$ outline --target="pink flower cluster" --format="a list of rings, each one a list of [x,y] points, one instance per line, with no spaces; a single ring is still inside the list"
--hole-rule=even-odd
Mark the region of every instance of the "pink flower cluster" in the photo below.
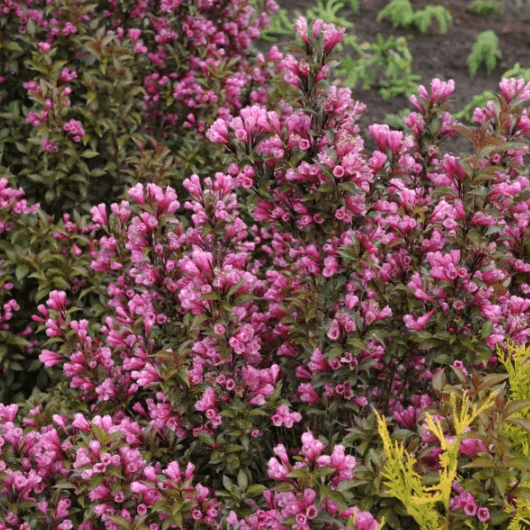
[[[194,485],[194,465],[188,464],[183,472],[178,461],[171,461],[163,465],[159,462],[148,464],[144,458],[146,430],[122,414],[115,417],[95,415],[90,421],[81,413],[76,414],[73,422],[67,424],[67,418],[58,414],[53,416],[54,425],[29,430],[22,443],[22,429],[14,425],[18,407],[0,405],[0,445],[4,459],[12,455],[24,463],[21,470],[13,471],[2,460],[4,476],[0,481],[0,495],[6,496],[8,502],[24,502],[39,496],[58,476],[68,480],[74,490],[62,490],[60,495],[36,504],[42,526],[49,525],[61,530],[69,530],[75,527],[69,514],[77,495],[86,495],[91,504],[89,517],[75,528],[94,530],[103,522],[105,528],[115,530],[119,527],[111,518],[116,515],[133,523],[144,519],[155,503],[162,504],[165,493],[178,491],[187,502],[185,516],[189,523],[200,518],[209,528],[219,528],[216,521],[220,505],[209,489],[198,483]],[[28,527],[16,513],[8,509],[2,524],[4,529]],[[43,408],[37,405],[23,422],[29,426],[36,424]],[[103,433],[107,442],[102,443],[95,437],[87,442],[86,434]],[[152,522],[149,530],[160,530],[160,524]],[[93,477],[99,477],[97,487],[90,486]],[[167,520],[167,515],[161,514],[159,521]],[[65,434],[68,441],[61,442]]]
[[[85,135],[85,131],[82,124],[79,120],[72,119],[63,124],[63,129],[68,132],[69,132],[74,142],[78,143],[81,141],[81,137]]]
[[[322,454],[326,449],[326,445],[314,437],[313,433],[309,431],[301,436],[302,445],[299,461],[292,465],[284,445],[280,444],[273,449],[278,458],[272,457],[268,463],[268,474],[271,479],[291,484],[289,491],[278,493],[270,490],[264,493],[269,510],[259,510],[250,516],[238,521],[236,513],[232,511],[227,519],[230,524],[237,525],[239,530],[248,530],[256,528],[262,528],[265,523],[270,527],[285,528],[286,521],[292,521],[290,528],[297,530],[310,530],[313,521],[322,511],[339,519],[345,519],[356,513],[356,530],[373,530],[378,522],[367,512],[358,512],[357,508],[340,509],[338,503],[326,497],[322,498],[314,487],[304,487],[304,481],[301,474],[302,470],[310,475],[311,471],[329,467],[331,473],[326,474],[326,483],[334,490],[344,481],[352,479],[357,460],[352,456],[345,454],[343,445],[336,445],[330,455]]]
[[[456,484],[453,484],[453,488],[460,494],[450,500],[450,508],[452,511],[461,510],[469,517],[476,517],[481,522],[487,522],[490,518],[489,508],[485,507],[477,507],[476,502],[472,494],[468,492],[464,492],[462,488]]]

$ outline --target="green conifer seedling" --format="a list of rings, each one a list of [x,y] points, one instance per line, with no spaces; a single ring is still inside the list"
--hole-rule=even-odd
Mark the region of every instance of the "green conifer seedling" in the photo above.
[[[425,33],[431,24],[433,17],[439,23],[439,32],[442,36],[447,33],[448,24],[451,24],[453,19],[451,13],[444,7],[439,5],[437,6],[428,5],[425,9],[415,12],[413,19],[413,23],[420,29],[421,33]]]
[[[476,0],[470,5],[470,10],[478,15],[492,18],[497,17],[502,15],[504,10],[504,6],[503,2],[496,0]]]
[[[385,18],[391,18],[394,28],[403,27],[407,28],[411,25],[414,17],[414,12],[409,0],[392,0],[385,8],[378,13],[377,20],[379,21]]]
[[[448,24],[452,23],[452,15],[444,6],[433,6],[429,5],[425,9],[414,12],[410,0],[392,0],[384,9],[379,12],[377,19],[390,18],[395,29],[399,27],[408,28],[415,26],[420,29],[421,33],[425,33],[431,24],[433,17],[438,21],[440,34],[445,34],[447,31]]]
[[[493,30],[489,30],[479,34],[471,52],[468,58],[468,63],[470,70],[471,76],[474,76],[477,72],[481,64],[484,62],[489,74],[495,67],[497,62],[497,58],[500,58],[502,54],[499,48],[499,39]]]

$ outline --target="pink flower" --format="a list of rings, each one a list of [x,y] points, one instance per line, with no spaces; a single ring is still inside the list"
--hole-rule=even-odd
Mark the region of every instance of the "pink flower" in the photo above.
[[[474,501],[473,499],[473,501],[465,504],[464,509],[465,514],[469,517],[474,517],[477,513],[477,507]]]
[[[275,414],[271,418],[273,424],[277,427],[284,425],[288,428],[290,428],[296,423],[301,421],[302,417],[300,413],[296,412],[290,413],[287,405],[280,405],[277,410]]]
[[[394,417],[401,427],[407,428],[409,429],[413,429],[416,423],[416,410],[413,406],[409,406],[401,412],[397,411],[394,412]]]
[[[443,103],[453,93],[455,89],[455,83],[452,79],[446,82],[442,81],[437,78],[431,80],[431,98],[439,104]]]
[[[300,397],[301,401],[310,403],[314,404],[319,403],[320,399],[318,395],[314,389],[311,383],[303,383],[299,385],[298,390]]]
[[[271,479],[278,480],[283,480],[287,479],[287,475],[289,474],[289,469],[286,467],[280,464],[276,458],[271,458],[268,462],[268,475]]]
[[[355,520],[355,530],[375,530],[378,524],[376,519],[368,512],[361,511],[356,513]]]
[[[390,130],[388,125],[384,124],[371,124],[368,128],[374,140],[377,144],[381,153],[384,154],[388,141],[388,137]],[[381,160],[380,156],[378,160]]]
[[[361,397],[353,398],[352,401],[359,406],[363,407],[367,405],[368,404],[368,400],[365,396]]]
[[[433,309],[427,313],[423,316],[416,319],[410,314],[403,317],[403,321],[408,329],[419,331],[423,329],[424,326],[428,321],[437,309]]]
[[[77,428],[83,431],[88,432],[90,431],[90,424],[81,413],[77,413],[75,414],[74,415],[74,421],[72,422],[72,426]]]
[[[484,522],[488,521],[490,517],[489,509],[486,507],[482,507],[478,508],[477,513],[476,515],[479,520],[479,521]]]
[[[131,28],[129,29],[128,30],[128,34],[131,40],[135,45],[138,40],[139,40],[142,34],[142,30],[137,28]]]
[[[308,34],[308,28],[307,21],[304,17],[300,16],[295,23],[294,26],[298,36],[302,39],[303,42],[307,44],[309,43]]]
[[[230,143],[230,140],[226,123],[223,119],[217,119],[210,127],[206,133],[206,138],[212,142],[227,145]]]
[[[521,100],[525,100],[530,99],[530,82],[525,84],[525,80],[522,78],[517,79],[513,78],[508,79],[504,77],[499,84],[502,94],[507,101],[507,102],[511,102],[516,96]]]
[[[479,451],[487,451],[487,447],[482,440],[475,438],[466,438],[462,440],[460,447],[460,452],[465,455],[475,459]]]
[[[59,354],[50,350],[44,349],[39,356],[39,360],[44,363],[45,366],[49,368],[63,361],[63,357]]]
[[[81,137],[85,135],[85,131],[82,124],[79,120],[72,119],[67,122],[63,124],[63,129],[71,134],[73,141],[78,142],[80,141]]]
[[[340,43],[344,36],[345,29],[343,26],[339,29],[333,24],[323,24],[324,28],[323,36],[324,52],[328,53],[339,43]]]
[[[203,411],[214,408],[217,403],[217,397],[214,389],[210,386],[205,390],[201,399],[195,403],[196,410]]]
[[[326,448],[325,444],[324,444],[317,439],[315,439],[313,433],[310,431],[303,433],[301,438],[303,444],[301,452],[307,459],[307,460],[312,461],[320,455],[322,451]]]
[[[461,360],[455,360],[452,365],[453,367],[458,369],[462,371],[466,377],[468,374],[468,372]]]
[[[108,220],[106,210],[106,205],[103,203],[100,204],[92,207],[90,211],[92,215],[92,219],[94,223],[98,223],[106,226]]]
[[[138,203],[140,204],[144,204],[144,189],[142,184],[138,182],[138,184],[128,190],[128,195],[132,198]]]
[[[41,146],[44,151],[49,152],[58,152],[59,148],[59,147],[51,142],[46,138],[43,138],[41,142]]]
[[[333,320],[328,331],[327,335],[329,339],[335,341],[339,339],[340,335],[340,327],[337,321]]]

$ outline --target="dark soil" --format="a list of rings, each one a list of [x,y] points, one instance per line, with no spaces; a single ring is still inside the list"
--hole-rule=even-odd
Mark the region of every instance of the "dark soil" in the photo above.
[[[354,23],[354,28],[347,30],[355,33],[358,42],[376,42],[378,32],[386,38],[390,36],[405,36],[413,58],[412,71],[421,77],[420,83],[429,88],[431,79],[437,77],[443,80],[454,79],[456,88],[450,100],[452,112],[459,112],[475,96],[487,90],[497,93],[502,74],[518,62],[524,68],[530,68],[530,4],[517,7],[517,0],[504,0],[504,11],[501,17],[491,19],[474,14],[469,8],[472,0],[410,0],[415,12],[429,5],[443,5],[452,13],[453,21],[445,35],[439,35],[436,21],[431,25],[425,34],[415,29],[394,29],[389,18],[378,22],[377,15],[388,4],[390,0],[359,0],[359,12],[353,13],[347,9],[340,10],[339,15]],[[371,138],[366,127],[372,123],[384,123],[387,115],[396,113],[411,106],[404,95],[384,101],[376,90],[362,91],[359,87],[353,90],[354,98],[366,104],[367,110],[360,120],[361,134],[365,139]],[[470,75],[467,59],[478,34],[487,30],[494,30],[499,39],[502,56],[494,70],[488,73],[483,66],[472,79]],[[316,0],[276,0],[278,4],[289,12],[290,18],[294,18],[297,10],[303,13],[309,8],[316,4]],[[466,139],[460,137],[450,142],[454,151],[469,151],[471,144]],[[265,49],[270,45],[265,42]]]

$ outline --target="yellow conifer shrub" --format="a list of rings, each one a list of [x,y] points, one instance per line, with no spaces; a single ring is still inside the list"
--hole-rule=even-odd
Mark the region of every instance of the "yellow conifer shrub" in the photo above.
[[[434,486],[428,487],[423,484],[421,477],[414,469],[417,461],[413,455],[407,452],[399,442],[392,442],[384,419],[375,411],[377,417],[379,433],[383,441],[384,449],[387,461],[383,471],[383,476],[387,479],[385,483],[389,490],[389,494],[399,499],[405,506],[409,515],[414,518],[422,530],[451,530],[449,505],[451,494],[451,486],[457,478],[458,457],[460,445],[466,428],[470,426],[481,413],[491,407],[495,401],[496,393],[491,393],[480,406],[472,405],[464,392],[460,411],[457,410],[456,395],[452,392],[450,400],[455,430],[455,438],[453,442],[446,440],[440,422],[435,423],[431,415],[427,413],[427,427],[439,440],[443,451],[440,455],[440,482]],[[443,510],[438,510],[442,504]]]

